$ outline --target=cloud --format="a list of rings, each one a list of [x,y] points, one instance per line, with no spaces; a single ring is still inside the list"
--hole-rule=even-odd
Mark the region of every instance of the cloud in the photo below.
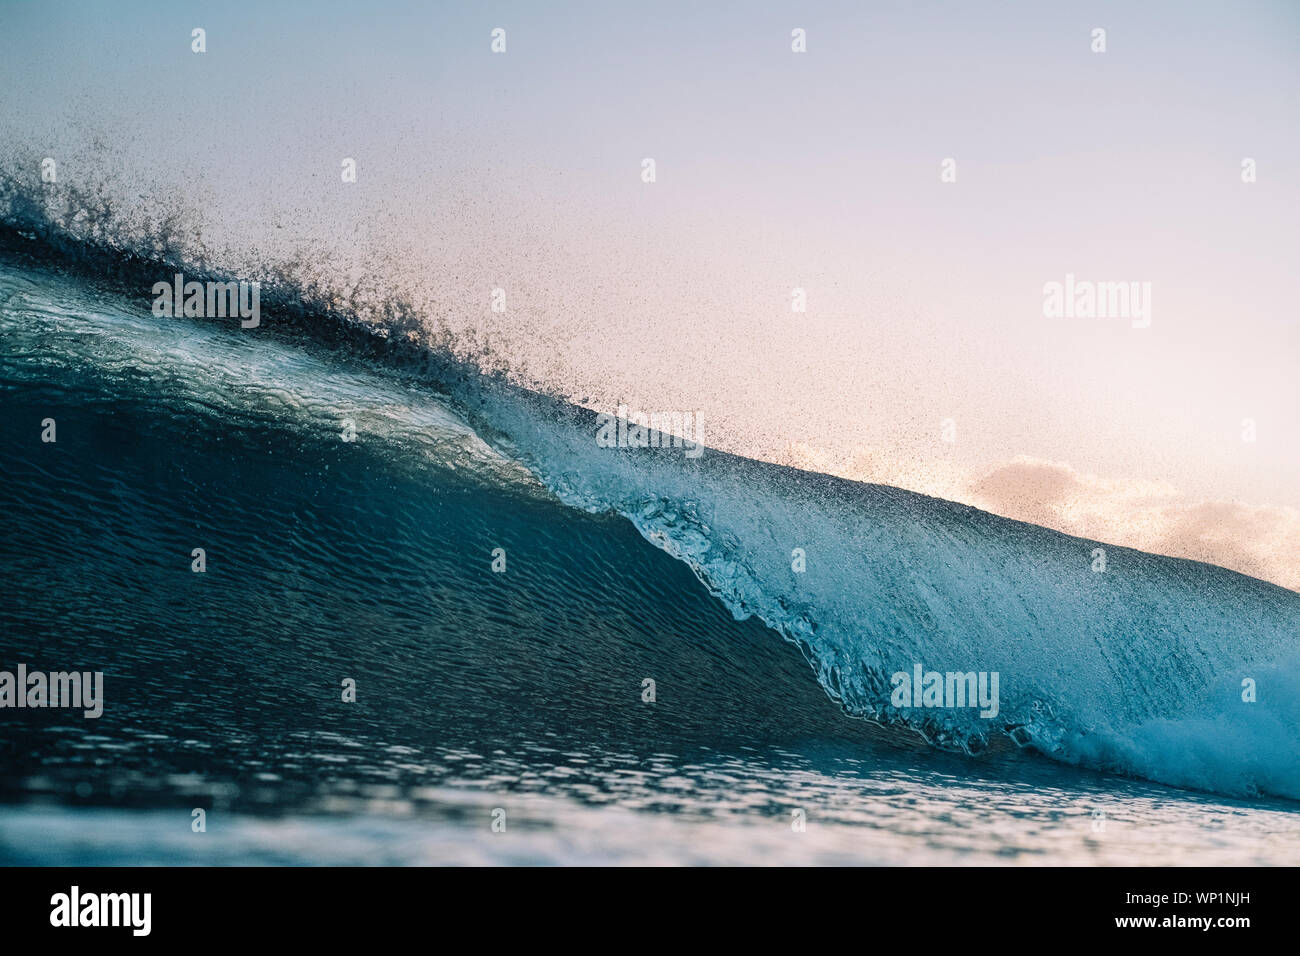
[[[998,466],[969,483],[960,500],[992,512],[1091,539],[1216,564],[1300,591],[1300,510],[1286,506],[1252,505],[1239,502],[1191,499],[1166,482],[1105,479],[1073,470],[1068,464],[1020,456]]]
[[[973,474],[950,462],[930,461],[907,463],[861,447],[850,455],[838,455],[794,442],[772,458],[777,462],[858,480],[895,486],[977,507],[1002,516],[1043,526],[1082,538],[1215,564],[1300,592],[1300,508],[1192,498],[1167,481],[1105,478],[1077,471],[1067,463],[1020,456]]]

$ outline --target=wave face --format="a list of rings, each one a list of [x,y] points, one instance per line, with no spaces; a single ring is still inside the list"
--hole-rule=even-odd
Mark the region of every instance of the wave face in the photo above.
[[[1005,736],[1061,761],[1214,792],[1300,796],[1300,594],[1216,567],[1086,541],[894,488],[852,482],[705,450],[598,447],[594,412],[511,384],[425,347],[395,348],[391,337],[341,336],[338,314],[271,299],[258,339],[211,321],[155,319],[147,305],[51,271],[47,253],[9,233],[3,288],[6,481],[3,488],[5,580],[44,582],[40,590],[19,589],[7,623],[7,656],[118,665],[123,695],[147,711],[155,691],[193,740],[219,731],[220,717],[259,708],[272,726],[312,693],[311,717],[328,727],[344,719],[330,705],[340,676],[379,686],[417,722],[436,702],[457,701],[455,726],[438,732],[473,739],[577,721],[623,736],[706,742],[749,734],[775,741],[811,733],[863,738],[864,728],[836,711],[917,730],[937,746],[974,752]],[[925,670],[999,673],[999,715],[986,720],[971,709],[901,709],[890,705],[892,673]],[[646,676],[669,688],[696,688],[670,722],[636,700]],[[800,647],[825,694],[806,693],[806,670],[770,632]],[[37,445],[31,422],[59,420],[58,444]],[[188,554],[206,546],[212,570],[192,575]],[[675,562],[639,545],[617,514]],[[709,674],[726,673],[726,694],[711,693]],[[342,420],[354,421],[359,441],[339,440]],[[1106,548],[1106,571],[1093,572],[1093,548]],[[506,552],[506,573],[489,568],[496,547]],[[1243,681],[1255,682],[1257,702],[1243,701]]]
[[[104,671],[107,703],[98,721],[57,711],[0,709],[0,794],[52,790],[75,801],[84,783],[147,806],[171,804],[176,792],[216,800],[235,787],[243,804],[294,805],[324,782],[429,788],[453,780],[482,788],[486,776],[527,792],[531,780],[572,796],[590,796],[563,758],[599,741],[616,773],[644,764],[625,755],[788,745],[803,738],[867,740],[816,687],[798,654],[755,620],[739,623],[697,584],[685,565],[648,546],[626,522],[560,505],[521,465],[492,450],[427,381],[384,375],[338,349],[240,336],[213,324],[164,322],[114,293],[76,283],[64,272],[21,268],[0,261],[0,469],[0,576],[10,587],[0,614],[0,669]],[[357,681],[357,705],[339,700],[343,678]],[[654,708],[641,701],[647,677],[659,688]],[[191,571],[192,549],[206,550],[207,571]],[[55,420],[57,442],[40,442],[43,420]],[[356,422],[357,440],[342,441],[343,420]],[[491,570],[497,548],[505,554],[505,573]],[[510,754],[490,771],[488,754]]]

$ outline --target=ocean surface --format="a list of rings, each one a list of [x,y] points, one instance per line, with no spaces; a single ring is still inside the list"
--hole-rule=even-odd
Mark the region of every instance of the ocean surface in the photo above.
[[[0,862],[7,864],[573,864],[1294,864],[1300,861],[1300,594],[1217,567],[1109,546],[1107,572],[1091,571],[1093,543],[895,488],[857,483],[712,452],[597,448],[595,413],[428,350],[374,334],[288,288],[267,291],[258,330],[227,319],[155,317],[149,287],[172,273],[147,256],[98,251],[5,226],[0,250],[0,669],[104,671],[105,713],[0,708]],[[889,675],[914,667],[1000,673],[999,713],[891,707]],[[57,441],[41,441],[44,420],[56,420]],[[1256,703],[1242,701],[1243,679],[1258,687]],[[206,570],[192,571],[193,549],[204,549]]]

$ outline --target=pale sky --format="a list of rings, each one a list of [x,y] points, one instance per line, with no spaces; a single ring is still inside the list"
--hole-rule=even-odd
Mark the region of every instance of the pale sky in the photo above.
[[[1300,299],[1300,4],[1278,3],[924,3],[414,4],[365,4],[132,4],[0,3],[0,153],[58,157],[62,182],[113,180],[124,197],[167,197],[201,213],[203,234],[244,268],[273,267],[309,247],[307,272],[339,287],[369,274],[506,355],[522,380],[597,406],[700,411],[708,443],[732,451],[912,488],[1101,540],[1208,560],[1300,589],[1300,348],[1296,304]],[[1151,327],[1137,330],[1125,319],[1046,319],[1043,283],[1077,279],[1151,283]],[[488,310],[491,288],[507,290],[507,314]],[[341,158],[357,159],[357,183],[340,182]],[[207,30],[207,53],[190,52],[192,28]],[[489,50],[494,27],[506,29],[506,53]],[[791,52],[792,29],[806,30],[807,53]],[[1244,158],[1256,160],[1257,182],[1241,182]],[[794,288],[806,290],[807,312],[791,312]],[[956,160],[956,182],[940,182],[944,159]],[[657,181],[642,182],[641,161],[655,159]],[[1096,27],[1106,29],[1106,53],[1091,51]]]

